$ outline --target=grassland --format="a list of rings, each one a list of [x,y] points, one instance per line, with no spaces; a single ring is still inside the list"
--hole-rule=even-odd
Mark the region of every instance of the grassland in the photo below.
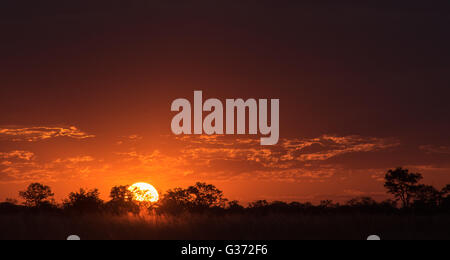
[[[178,216],[159,216],[155,215],[135,216],[90,215],[78,216],[13,214],[0,216],[0,240],[11,239],[23,240],[28,239],[61,240],[72,234],[78,235],[84,240],[192,240],[286,240],[290,239],[301,240],[344,239],[361,240],[372,234],[380,235],[384,239],[394,240],[401,239],[413,240],[418,239],[450,239],[450,219],[449,215],[429,216],[409,216],[355,215],[310,216],[304,215],[269,215],[265,216],[247,215],[237,215],[215,216],[189,214]]]

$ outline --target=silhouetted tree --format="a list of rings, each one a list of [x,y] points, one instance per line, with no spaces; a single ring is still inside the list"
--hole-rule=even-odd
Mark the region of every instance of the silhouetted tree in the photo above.
[[[199,208],[225,207],[227,201],[224,197],[224,195],[222,191],[218,189],[213,185],[198,182],[195,186],[190,186],[187,190],[192,199],[193,205]]]
[[[450,184],[449,184],[443,188],[441,192],[442,192],[443,196],[449,196],[450,194]]]
[[[249,208],[264,208],[269,206],[269,203],[265,200],[260,200],[256,201],[249,203]]]
[[[442,193],[435,188],[435,187],[428,185],[418,185],[415,191],[415,198],[414,203],[417,208],[417,206],[431,208],[436,208],[441,204],[442,198]]]
[[[64,201],[64,209],[71,211],[74,211],[80,213],[93,213],[101,211],[103,205],[103,201],[99,197],[99,190],[95,189],[87,191],[81,188],[79,192],[73,192],[69,194],[69,198]]]
[[[402,202],[404,208],[410,207],[411,203],[415,196],[418,189],[418,182],[424,177],[418,173],[410,173],[408,169],[398,168],[394,170],[389,170],[385,177],[386,182],[384,186],[388,191],[391,194],[398,200]]]
[[[190,209],[191,207],[190,196],[187,190],[180,188],[175,188],[175,189],[167,191],[165,195],[161,198],[159,202],[158,201],[159,206],[157,211],[160,213],[175,214],[173,215],[179,214]]]
[[[441,199],[443,200],[450,197],[450,184],[449,184],[443,188],[440,193],[441,195]]]
[[[177,214],[187,210],[188,211],[202,211],[207,209],[216,208],[225,208],[227,200],[225,199],[222,191],[218,189],[213,185],[208,184],[204,183],[197,183],[196,185],[188,187],[187,189],[177,188],[168,191],[163,197],[158,204],[159,208],[158,211],[161,212],[173,214]]]
[[[360,197],[349,200],[345,206],[341,207],[337,207],[337,210],[343,210],[347,212],[359,213],[376,214],[382,213],[385,214],[391,214],[397,212],[398,210],[396,201],[390,200],[386,200],[380,203],[379,203],[370,197]],[[345,208],[348,207],[348,209]]]
[[[291,208],[289,204],[285,202],[281,201],[274,201],[268,205],[268,211],[275,213],[289,213],[291,210]]]
[[[25,201],[25,205],[28,207],[33,207],[37,208],[42,207],[45,205],[52,204],[53,200],[52,200],[54,195],[52,192],[50,187],[39,183],[33,183],[28,186],[27,190],[19,192],[19,196],[23,198]]]
[[[374,199],[373,199],[370,197],[360,197],[358,198],[354,198],[347,202],[347,205],[351,207],[372,207],[378,204],[377,203]]]
[[[228,201],[228,206],[227,208],[230,212],[235,213],[239,213],[244,212],[245,208],[241,205],[240,206],[239,201],[234,200],[229,202]]]
[[[389,209],[397,209],[398,204],[397,204],[398,202],[394,200],[388,199],[386,200],[381,202],[380,205],[382,208]]]
[[[113,200],[111,201],[129,202],[133,200],[133,194],[129,189],[129,185],[125,185],[127,186],[116,186],[112,188],[110,194],[110,198]]]
[[[129,189],[129,185],[125,186],[116,186],[112,188],[110,194],[111,200],[105,206],[108,211],[114,214],[120,215],[128,213],[138,214],[140,210],[139,206],[133,200],[133,193]]]
[[[323,208],[330,208],[334,207],[333,201],[331,200],[322,200],[320,203],[320,207]]]
[[[443,208],[443,210],[450,211],[450,184],[448,185],[442,189],[441,193],[442,195],[441,208]]]

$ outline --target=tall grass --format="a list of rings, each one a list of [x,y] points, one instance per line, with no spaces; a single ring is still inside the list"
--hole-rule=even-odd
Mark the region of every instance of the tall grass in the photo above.
[[[270,215],[266,216],[244,215],[213,216],[188,214],[179,216],[165,216],[151,215],[129,216],[95,215],[81,216],[33,215],[18,214],[0,216],[0,239],[30,239],[61,240],[72,234],[78,235],[85,240],[109,239],[116,240],[144,239],[153,240],[188,240],[192,239],[207,240],[213,239],[226,240],[264,240],[273,239],[277,240],[294,239],[352,239],[361,240],[372,234],[380,235],[384,239],[450,239],[450,219],[447,215],[426,217],[369,215],[304,216],[300,215]]]

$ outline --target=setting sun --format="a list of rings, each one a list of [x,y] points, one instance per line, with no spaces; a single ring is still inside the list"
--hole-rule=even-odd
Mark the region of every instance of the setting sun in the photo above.
[[[135,183],[129,187],[129,191],[133,192],[134,198],[135,200],[141,202],[157,202],[159,199],[159,195],[156,189],[151,185],[147,183]]]

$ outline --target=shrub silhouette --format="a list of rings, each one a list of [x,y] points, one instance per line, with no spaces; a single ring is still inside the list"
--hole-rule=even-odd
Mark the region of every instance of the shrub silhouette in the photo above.
[[[347,202],[347,205],[351,207],[362,207],[369,208],[375,206],[373,205],[377,205],[377,202],[370,197],[358,197],[360,198],[355,198]]]
[[[53,199],[54,195],[50,187],[39,183],[33,183],[28,186],[27,190],[19,192],[19,196],[23,198],[26,202],[24,203],[27,207],[38,208],[44,207],[53,204]]]
[[[69,194],[69,198],[65,200],[63,205],[64,209],[70,212],[81,213],[97,213],[102,211],[103,205],[103,201],[99,197],[99,190],[95,189],[87,191],[84,189],[80,189],[79,192],[73,192]]]

